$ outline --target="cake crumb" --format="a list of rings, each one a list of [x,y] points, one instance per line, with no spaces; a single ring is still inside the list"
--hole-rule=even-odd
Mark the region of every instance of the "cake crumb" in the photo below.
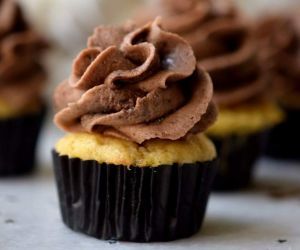
[[[108,243],[111,244],[116,244],[117,242],[117,240],[115,239],[112,239],[108,240]]]
[[[287,242],[287,240],[285,239],[278,239],[278,243],[282,244]]]
[[[7,224],[13,224],[15,221],[12,219],[6,219],[4,222]]]

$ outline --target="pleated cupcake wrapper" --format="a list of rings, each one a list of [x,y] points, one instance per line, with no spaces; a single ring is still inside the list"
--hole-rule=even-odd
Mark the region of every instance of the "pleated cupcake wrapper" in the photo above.
[[[62,216],[64,223],[73,230],[101,239],[140,242],[163,241],[169,241],[190,236],[200,229],[205,213],[207,203],[216,168],[215,161],[209,162],[183,165],[161,166],[154,168],[147,167],[143,168],[133,167],[129,168],[122,166],[100,164],[95,161],[83,161],[79,159],[71,159],[66,156],[59,156],[54,150],[53,155],[58,192]]]
[[[39,113],[27,115],[20,117],[9,119],[4,120],[0,120],[0,176],[9,176],[26,174],[32,172],[34,168],[35,153],[36,149],[36,144],[41,127],[42,123],[44,117],[46,112],[46,108],[44,106]]]
[[[213,141],[215,143],[218,155],[218,168],[216,176],[213,187],[214,190],[221,191],[232,191],[242,189],[248,187],[251,183],[254,170],[254,166],[256,161],[260,156],[262,154],[266,138],[267,132],[262,132],[254,134],[239,136],[230,136],[222,138],[211,138]]]
[[[300,149],[299,145],[300,141],[300,130],[299,132],[300,124],[300,110],[294,109],[295,110],[289,109],[285,109],[286,115],[286,120],[280,124],[274,127],[270,132],[268,141],[266,149],[266,154],[269,156],[280,159],[293,160],[300,160]]]

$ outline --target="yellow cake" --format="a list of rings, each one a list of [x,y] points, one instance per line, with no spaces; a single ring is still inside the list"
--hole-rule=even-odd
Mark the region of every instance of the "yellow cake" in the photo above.
[[[281,122],[284,118],[284,114],[280,108],[275,104],[271,102],[266,102],[262,104],[242,105],[235,108],[225,109],[227,108],[220,108],[220,110],[217,122],[210,128],[207,133],[212,136],[217,137],[224,137],[232,135],[245,135],[254,134],[268,129]]]
[[[180,164],[186,164],[198,162],[204,162],[213,160],[216,156],[215,146],[204,134],[192,135],[185,139],[176,141],[164,140],[154,140],[148,141],[142,145],[137,144],[126,140],[105,136],[99,134],[77,133],[73,134],[69,134],[59,140],[55,148],[60,155],[65,155],[71,158],[79,158],[82,160],[94,160],[100,163],[104,163],[127,166],[148,167],[156,167],[162,165],[171,165],[175,163]]]
[[[4,120],[14,118],[21,117],[19,116],[30,114],[37,113],[40,111],[41,107],[42,106],[38,103],[36,101],[27,106],[22,109],[16,109],[10,105],[6,102],[2,100],[0,100],[0,120]]]

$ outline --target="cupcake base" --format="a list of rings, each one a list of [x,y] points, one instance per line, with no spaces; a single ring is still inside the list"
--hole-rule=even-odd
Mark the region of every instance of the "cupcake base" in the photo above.
[[[261,154],[263,150],[265,138],[266,133],[258,133],[254,134],[241,136],[230,136],[222,138],[211,138],[215,144],[218,154],[218,168],[215,180],[213,185],[213,189],[217,191],[233,191],[242,189],[247,188],[250,184],[252,180],[252,176],[254,171],[254,166],[256,161]]]
[[[104,240],[114,240],[140,242],[169,241],[191,236],[200,229],[205,213],[207,203],[216,168],[215,161],[181,165],[161,166],[153,168],[149,167],[130,167],[102,164],[95,161],[84,161],[77,158],[70,159],[66,156],[60,156],[57,152],[53,151],[54,166],[63,221],[70,229]]]
[[[19,117],[9,119],[1,120],[0,121],[0,176],[13,176],[27,174],[34,170],[36,144],[43,120],[46,112],[46,108],[44,106],[39,113],[34,114],[30,114]]]
[[[300,110],[292,109],[286,109],[286,120],[272,129],[270,132],[269,138],[267,144],[266,151],[266,155],[275,158],[279,159],[294,160],[300,160],[300,148],[299,150],[300,134],[299,130],[300,126]]]

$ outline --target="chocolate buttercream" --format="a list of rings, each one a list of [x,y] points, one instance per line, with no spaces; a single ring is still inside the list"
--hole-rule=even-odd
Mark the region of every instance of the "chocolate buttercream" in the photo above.
[[[257,46],[252,28],[230,1],[216,0],[161,0],[159,6],[156,6],[147,12],[146,18],[155,15],[162,15],[162,19],[163,27],[180,35],[188,41],[194,50],[199,66],[205,69],[210,75],[214,84],[214,97],[217,103],[222,106],[227,106],[238,105],[242,102],[246,102],[258,99],[262,96],[267,82],[262,75],[257,53]],[[144,17],[138,19],[144,21]]]
[[[261,59],[267,70],[271,73],[272,77],[273,89],[277,97],[285,103],[288,103],[293,106],[296,105],[300,108],[299,94],[300,96],[300,26],[299,28],[300,18],[298,20],[291,15],[289,17],[285,16],[281,16],[270,16],[264,19],[258,24],[257,33],[257,38],[260,43]]]
[[[213,90],[212,83],[207,73],[196,67],[196,60],[191,47],[180,36],[161,30],[159,18],[141,28],[135,28],[131,25],[123,27],[98,27],[88,41],[88,47],[79,54],[74,62],[71,76],[60,85],[55,92],[54,99],[58,112],[55,116],[55,123],[64,130],[74,132],[94,132],[130,140],[140,144],[153,138],[176,140],[182,138],[190,133],[196,133],[206,130],[214,121],[216,117],[216,108],[212,101]]]
[[[24,17],[18,4],[12,0],[2,0],[0,3],[0,99],[8,103],[16,109],[23,109],[30,103],[39,98],[41,94],[42,86],[41,86],[45,79],[45,73],[42,66],[39,64],[41,51],[46,47],[46,43],[32,30],[24,18]]]

